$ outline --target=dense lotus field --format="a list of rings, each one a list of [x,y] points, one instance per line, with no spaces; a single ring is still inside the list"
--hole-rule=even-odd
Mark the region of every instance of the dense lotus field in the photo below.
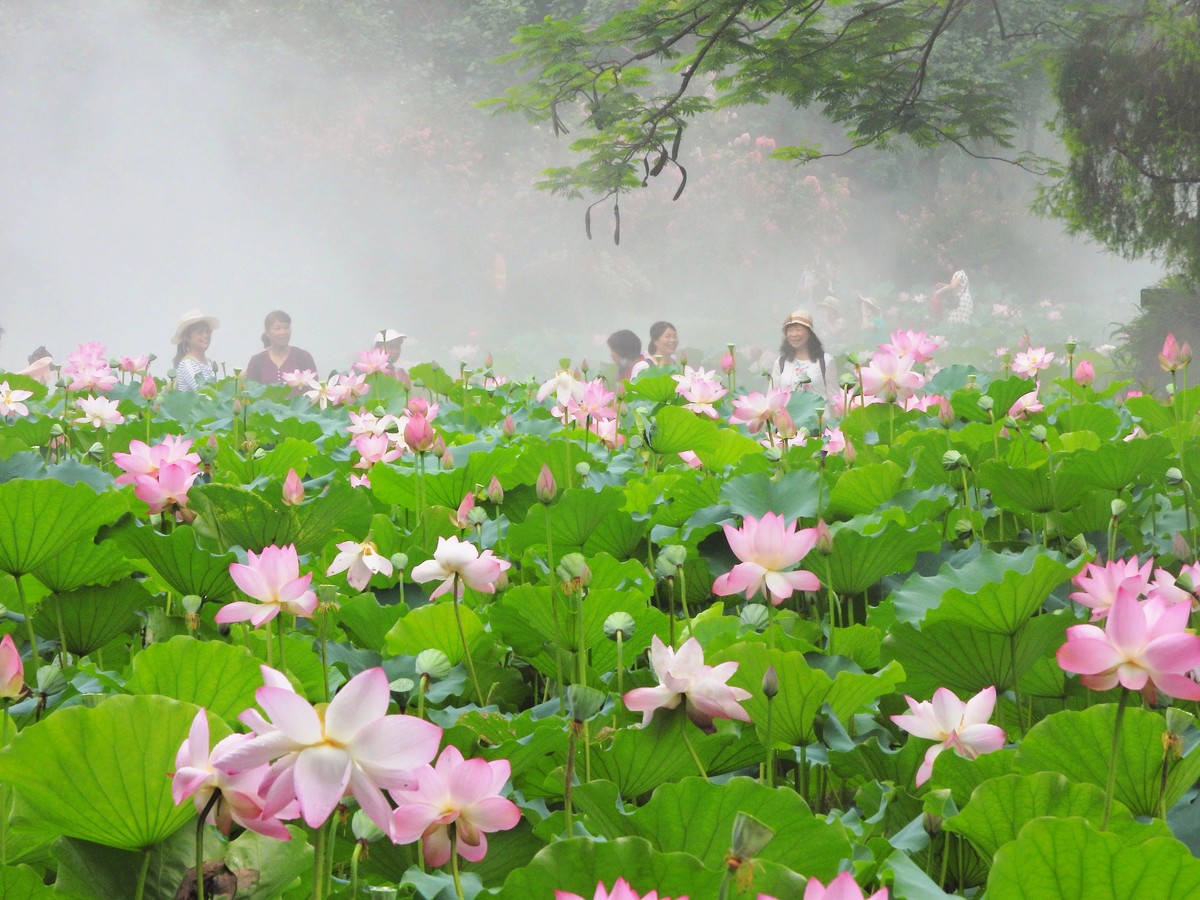
[[[1093,382],[1090,360],[1076,348],[1028,348],[986,370],[935,367],[935,346],[922,335],[900,334],[878,351],[850,359],[841,397],[744,389],[734,371],[654,367],[614,392],[593,373],[563,371],[542,385],[426,364],[398,373],[366,354],[360,373],[267,388],[230,378],[190,395],[146,376],[142,359],[111,369],[100,347],[80,348],[51,392],[28,376],[0,375],[0,703],[0,895],[9,898],[335,897],[670,898],[1192,898],[1200,895],[1200,754],[1196,724],[1200,638],[1188,629],[1199,589],[1200,387],[1187,387],[1187,354],[1168,342],[1159,397]]]

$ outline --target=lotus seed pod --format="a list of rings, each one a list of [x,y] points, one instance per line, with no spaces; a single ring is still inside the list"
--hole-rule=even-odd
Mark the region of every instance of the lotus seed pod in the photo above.
[[[562,581],[578,581],[581,586],[586,586],[590,583],[592,574],[585,558],[582,554],[576,552],[563,555],[556,568],[556,572]]]
[[[768,625],[770,616],[769,611],[765,605],[754,603],[744,607],[739,617],[740,624],[752,629],[757,632],[764,630]]]
[[[453,668],[453,664],[444,652],[438,649],[431,648],[425,650],[417,655],[415,665],[416,673],[420,676],[427,677],[433,680],[440,680],[448,677]]]
[[[1039,424],[1032,427],[1029,431],[1029,437],[1038,443],[1045,443],[1047,436],[1047,430],[1044,425]]]
[[[679,568],[683,566],[687,558],[687,549],[681,545],[666,545],[660,552],[659,559],[665,559],[674,567]]]
[[[192,615],[197,614],[203,602],[203,598],[194,594],[189,594],[182,597],[181,603],[186,613]]]
[[[575,465],[575,473],[582,478],[587,478],[590,473],[591,467],[587,462],[581,461]]]
[[[963,519],[959,519],[955,524],[954,530],[957,537],[964,540],[972,535],[974,531],[973,525],[970,521]]]
[[[603,626],[606,636],[615,641],[619,633],[622,640],[628,640],[633,636],[635,628],[635,621],[631,615],[622,611],[610,614],[606,619]]]
[[[334,585],[328,584],[321,584],[316,586],[315,591],[317,595],[319,604],[336,604],[338,600],[339,596],[337,589]]]
[[[781,459],[782,453],[778,447],[769,447],[764,449],[763,456],[770,462],[777,462]]]
[[[1078,345],[1077,340],[1073,338],[1070,338],[1066,341],[1065,346],[1066,350],[1069,355],[1073,355],[1076,351]]]
[[[941,464],[944,470],[949,471],[953,471],[962,467],[963,463],[963,454],[954,450],[949,450],[942,454]]]
[[[407,554],[402,552],[398,552],[391,555],[390,560],[397,571],[400,571],[406,568],[409,560]]]
[[[351,828],[356,841],[374,842],[385,836],[384,834],[361,809],[355,812],[351,820]]]
[[[1111,514],[1113,518],[1119,518],[1128,508],[1127,503],[1119,498],[1115,498],[1110,503]]]
[[[1169,467],[1164,474],[1165,483],[1171,486],[1177,486],[1183,483],[1184,479],[1182,472],[1178,467]]]
[[[978,398],[977,402],[980,408],[985,412],[989,412],[994,408],[995,402],[993,398],[985,395]]]

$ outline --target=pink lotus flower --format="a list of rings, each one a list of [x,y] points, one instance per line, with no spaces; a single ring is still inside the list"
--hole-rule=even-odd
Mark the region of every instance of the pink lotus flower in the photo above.
[[[415,452],[426,453],[432,449],[437,436],[426,417],[415,413],[410,415],[404,425],[403,431],[405,444]]]
[[[1106,617],[1118,595],[1124,593],[1139,599],[1148,589],[1153,561],[1153,557],[1140,565],[1136,555],[1128,560],[1111,560],[1103,565],[1088,563],[1084,570],[1073,577],[1072,581],[1080,590],[1069,595],[1071,599],[1092,610],[1091,620],[1096,621]]]
[[[738,662],[726,662],[714,667],[705,665],[701,645],[694,637],[687,640],[676,653],[655,635],[652,639],[650,654],[651,667],[660,682],[657,687],[633,689],[624,695],[623,700],[629,710],[643,712],[643,725],[648,725],[657,709],[674,709],[685,700],[687,716],[699,727],[710,730],[714,719],[734,719],[745,722],[751,721],[739,702],[750,698],[750,692],[726,684],[737,670]]]
[[[557,493],[557,486],[553,474],[548,465],[543,464],[535,483],[535,493],[539,501],[543,503],[549,503],[553,501]]]
[[[916,332],[909,330],[898,330],[892,334],[890,343],[879,345],[879,350],[899,356],[906,356],[912,359],[914,363],[922,363],[929,362],[933,357],[939,346],[936,340],[926,335],[924,331]]]
[[[436,588],[430,596],[431,601],[448,592],[457,584],[456,596],[461,598],[466,587],[484,593],[494,593],[496,583],[511,564],[494,556],[490,549],[481,553],[473,544],[459,540],[457,536],[439,537],[433,558],[418,565],[412,569],[411,576],[416,583],[424,583],[442,578],[442,584]]]
[[[1156,569],[1154,581],[1146,590],[1147,598],[1159,597],[1168,604],[1184,603],[1195,605],[1197,598],[1197,592],[1200,588],[1200,562],[1182,566],[1178,578],[1163,568]]]
[[[1040,382],[1035,382],[1035,389],[1019,397],[1012,405],[1008,411],[1008,415],[1015,419],[1027,418],[1031,414],[1041,412],[1044,408],[1039,398]]]
[[[826,887],[816,877],[810,877],[806,884],[803,900],[889,900],[888,888],[883,887],[868,897],[864,897],[864,892],[858,885],[850,871],[839,873]],[[775,900],[760,894],[757,900]]]
[[[355,402],[370,393],[370,386],[366,381],[366,375],[351,373],[343,375],[334,375],[328,383],[330,404],[341,405]]]
[[[133,357],[123,356],[119,358],[119,369],[123,372],[136,374],[145,373],[149,365],[150,361],[148,356],[143,356]]]
[[[870,363],[860,369],[863,392],[890,401],[905,399],[924,386],[925,380],[923,376],[912,370],[913,362],[912,358],[891,352],[878,352],[873,355]]]
[[[618,419],[612,418],[610,419],[593,420],[590,425],[590,429],[608,449],[616,449],[625,443],[625,435],[620,432]]]
[[[733,400],[733,411],[730,417],[731,422],[745,424],[751,433],[756,433],[769,423],[773,423],[779,411],[787,407],[791,392],[771,388],[766,395],[757,392],[753,392]]]
[[[536,396],[538,403],[544,400],[553,393],[558,406],[565,409],[572,398],[578,401],[582,399],[584,386],[570,371],[560,370],[554,377],[545,382],[540,386]]]
[[[471,525],[469,518],[471,511],[475,508],[476,502],[474,492],[468,492],[464,497],[457,509],[450,517],[450,521],[456,527],[462,529],[468,529]]]
[[[834,455],[846,452],[850,446],[845,437],[840,427],[827,427],[823,434],[824,445],[823,452],[828,455]]]
[[[248,564],[232,563],[229,568],[230,575],[241,591],[258,602],[237,601],[225,605],[216,613],[215,621],[222,624],[248,620],[258,628],[282,612],[305,618],[310,618],[317,604],[316,594],[309,588],[312,578],[312,572],[300,577],[297,551],[293,544],[282,547],[266,546],[259,555],[248,550]]]
[[[95,428],[102,428],[121,424],[125,421],[124,416],[119,411],[117,402],[103,397],[90,396],[78,399],[78,408],[83,415],[73,420],[73,424],[90,425]]]
[[[216,791],[220,795],[215,805],[210,809],[207,822],[216,826],[223,834],[228,835],[234,823],[252,831],[283,841],[291,840],[291,835],[279,819],[294,817],[297,813],[294,805],[280,810],[278,815],[266,816],[263,812],[263,801],[259,794],[259,788],[268,771],[266,764],[239,771],[231,771],[222,767],[222,757],[251,738],[247,735],[235,734],[226,737],[209,751],[210,737],[206,711],[201,708],[195,716],[187,738],[178,749],[175,764],[176,770],[172,775],[172,797],[177,806],[190,796],[198,813],[203,813]]]
[[[590,900],[671,900],[671,898],[664,896],[660,898],[655,890],[640,896],[623,878],[618,878],[614,884],[611,892],[606,889],[603,882],[598,883],[593,896]],[[566,891],[556,890],[554,900],[588,900],[579,895]],[[678,898],[678,900],[689,900],[686,896]]]
[[[158,395],[158,385],[154,378],[146,374],[142,380],[139,390],[139,394],[141,398],[147,401],[153,401]]]
[[[390,434],[359,434],[353,440],[354,446],[360,457],[353,468],[368,469],[382,462],[389,462],[402,456],[404,449],[403,445],[395,445]]]
[[[375,373],[390,374],[391,368],[389,356],[386,350],[374,348],[359,352],[358,361],[354,363],[353,368],[364,375]]]
[[[820,583],[816,576],[806,571],[785,571],[800,562],[815,545],[817,533],[815,528],[796,530],[796,522],[786,523],[782,516],[768,511],[759,520],[747,515],[740,530],[727,524],[722,526],[731,549],[741,562],[729,572],[718,577],[713,584],[713,593],[721,597],[741,593],[749,600],[760,590],[765,590],[774,605],[779,605],[796,591],[814,591],[819,589]]]
[[[911,696],[905,696],[912,714],[894,715],[890,717],[896,725],[915,736],[940,742],[928,749],[914,783],[919,788],[931,775],[934,761],[943,750],[950,748],[960,757],[971,759],[1001,748],[1005,741],[1005,733],[997,726],[987,724],[994,709],[996,698],[995,686],[988,686],[964,704],[953,692],[945,688],[938,688],[931,701],[916,702]]]
[[[1083,360],[1077,366],[1073,374],[1074,381],[1081,386],[1090,386],[1094,381],[1095,376],[1093,364],[1087,360]]]
[[[399,845],[422,839],[426,863],[437,867],[449,861],[451,852],[450,827],[456,828],[458,854],[469,861],[478,862],[487,854],[486,833],[508,830],[516,826],[521,818],[520,809],[501,794],[511,772],[509,760],[464,759],[457,747],[448,746],[442,752],[435,766],[426,765],[412,773],[417,782],[416,790],[391,793],[398,805],[393,814],[392,840]]]
[[[68,380],[68,390],[74,392],[92,391],[102,393],[110,392],[118,384],[118,377],[111,371],[105,347],[94,341],[79,346],[75,352],[68,355],[67,361],[62,370],[63,377]]]
[[[676,392],[687,401],[684,408],[715,420],[719,418],[714,404],[727,394],[727,390],[720,382],[716,372],[697,367],[685,366],[683,374],[671,376],[677,383]]]
[[[361,542],[347,541],[336,544],[338,553],[326,571],[326,577],[345,571],[347,575],[347,581],[355,590],[364,591],[373,574],[382,574],[389,577],[394,573],[394,566],[390,560],[379,553],[375,543],[368,541]]]
[[[1188,343],[1179,344],[1172,333],[1168,333],[1158,357],[1162,368],[1166,372],[1174,372],[1187,366],[1191,359],[1191,349]]]
[[[0,641],[0,700],[12,701],[20,698],[24,691],[23,661],[11,635],[7,634]]]
[[[703,461],[692,451],[680,451],[678,455],[690,468],[695,469],[703,468]]]
[[[302,503],[305,497],[305,487],[303,482],[294,468],[290,468],[283,485],[281,494],[283,502],[288,505],[296,506]]]
[[[135,495],[148,504],[150,514],[160,513],[171,507],[186,508],[188,499],[187,494],[199,474],[195,466],[185,462],[163,463],[155,474],[139,474],[134,476]]]
[[[256,691],[256,699],[270,720],[251,710],[239,717],[256,735],[222,756],[222,766],[235,772],[272,762],[261,786],[264,815],[275,815],[295,801],[305,822],[311,827],[320,827],[345,795],[353,795],[373,823],[387,834],[392,828],[391,810],[382,791],[401,791],[416,786],[411,771],[431,762],[437,752],[442,729],[421,719],[405,715],[386,715],[390,698],[388,679],[381,667],[365,670],[345,684],[330,703],[315,708],[287,687],[270,683]]]
[[[377,417],[372,413],[360,408],[358,413],[350,412],[349,416],[351,423],[345,430],[354,436],[365,435],[381,436],[390,433],[393,428],[397,427],[399,420],[391,414],[386,414],[381,417]]]
[[[21,417],[28,416],[29,412],[28,408],[24,402],[32,396],[34,392],[10,388],[8,381],[2,381],[0,385],[0,416],[16,415]]]
[[[283,383],[294,390],[311,389],[319,389],[320,383],[317,377],[317,373],[310,370],[295,370],[285,373],[281,373],[281,379]]]
[[[1017,353],[1013,359],[1012,368],[1013,372],[1024,377],[1035,378],[1040,371],[1047,369],[1056,356],[1053,352],[1047,352],[1043,346],[1038,348],[1031,348]]]
[[[1103,630],[1089,623],[1067,628],[1067,642],[1057,650],[1058,663],[1066,671],[1080,674],[1082,683],[1095,690],[1108,690],[1119,684],[1131,690],[1138,691],[1152,704],[1156,701],[1155,691],[1180,699],[1200,700],[1200,684],[1185,675],[1200,666],[1200,636],[1186,632],[1190,611],[1190,604],[1170,604],[1159,596],[1140,604],[1134,595],[1118,591]]]
[[[566,417],[585,427],[591,421],[614,419],[617,413],[613,405],[615,401],[615,392],[608,390],[602,381],[597,379],[586,383],[581,396],[577,401],[574,397],[569,399],[566,408]]]
[[[721,357],[720,365],[722,372],[728,375],[735,370],[736,365],[733,353],[728,351]]]
[[[150,446],[139,440],[131,441],[128,453],[116,452],[112,454],[114,463],[124,472],[114,480],[116,484],[135,484],[137,475],[147,475],[157,478],[160,468],[169,464],[178,464],[187,472],[196,472],[202,460],[197,452],[189,452],[193,442],[178,435],[166,435],[160,443]]]

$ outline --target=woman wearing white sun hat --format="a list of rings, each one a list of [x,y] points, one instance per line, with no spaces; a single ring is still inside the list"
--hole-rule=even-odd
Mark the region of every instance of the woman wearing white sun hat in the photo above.
[[[176,388],[183,391],[196,392],[202,385],[217,381],[216,365],[206,357],[213,330],[219,327],[219,320],[215,317],[206,315],[198,310],[190,310],[182,316],[172,339],[177,348],[174,364],[177,373]]]

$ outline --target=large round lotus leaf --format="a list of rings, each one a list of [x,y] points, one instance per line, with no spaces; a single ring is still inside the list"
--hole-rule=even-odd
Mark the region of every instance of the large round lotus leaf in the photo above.
[[[112,531],[112,536],[125,547],[128,556],[143,558],[169,587],[182,595],[193,594],[208,599],[219,598],[231,593],[237,588],[229,575],[229,566],[238,560],[234,553],[214,554],[198,548],[192,526],[179,526],[168,535],[160,534],[149,526],[124,525]]]
[[[133,674],[126,684],[126,690],[134,694],[156,694],[204,707],[210,714],[231,720],[253,704],[255,692],[263,683],[259,661],[245,648],[219,642],[205,642],[186,636],[178,636],[166,642],[152,645],[136,655],[133,660]]]
[[[45,885],[40,874],[28,866],[0,867],[0,896],[8,900],[51,900],[58,896],[53,888]]]
[[[1157,838],[1128,847],[1122,837],[1099,831],[1080,818],[1057,819],[1039,818],[1024,827],[1017,838],[997,851],[987,885],[988,900],[1082,900],[1190,900],[1200,895],[1200,860],[1195,859],[1181,842],[1168,838]]]
[[[157,696],[114,696],[95,707],[79,706],[56,711],[53,715],[24,729],[0,755],[0,779],[14,787],[35,813],[64,835],[126,850],[146,849],[160,842],[196,816],[191,803],[174,806],[169,773],[174,769],[176,751],[185,739],[198,707]],[[228,730],[218,721],[212,723],[214,741]]]
[[[40,603],[34,618],[35,631],[44,637],[64,638],[68,651],[79,656],[87,655],[103,647],[119,634],[132,632],[140,626],[136,613],[155,603],[153,598],[137,581],[125,580],[109,585],[89,585],[64,594],[57,594]]]
[[[93,534],[100,525],[115,518],[127,509],[127,500],[120,492],[108,491],[99,494],[86,484],[67,485],[55,480],[31,480],[17,479],[0,485],[0,571],[18,575],[30,572],[78,538]]]

